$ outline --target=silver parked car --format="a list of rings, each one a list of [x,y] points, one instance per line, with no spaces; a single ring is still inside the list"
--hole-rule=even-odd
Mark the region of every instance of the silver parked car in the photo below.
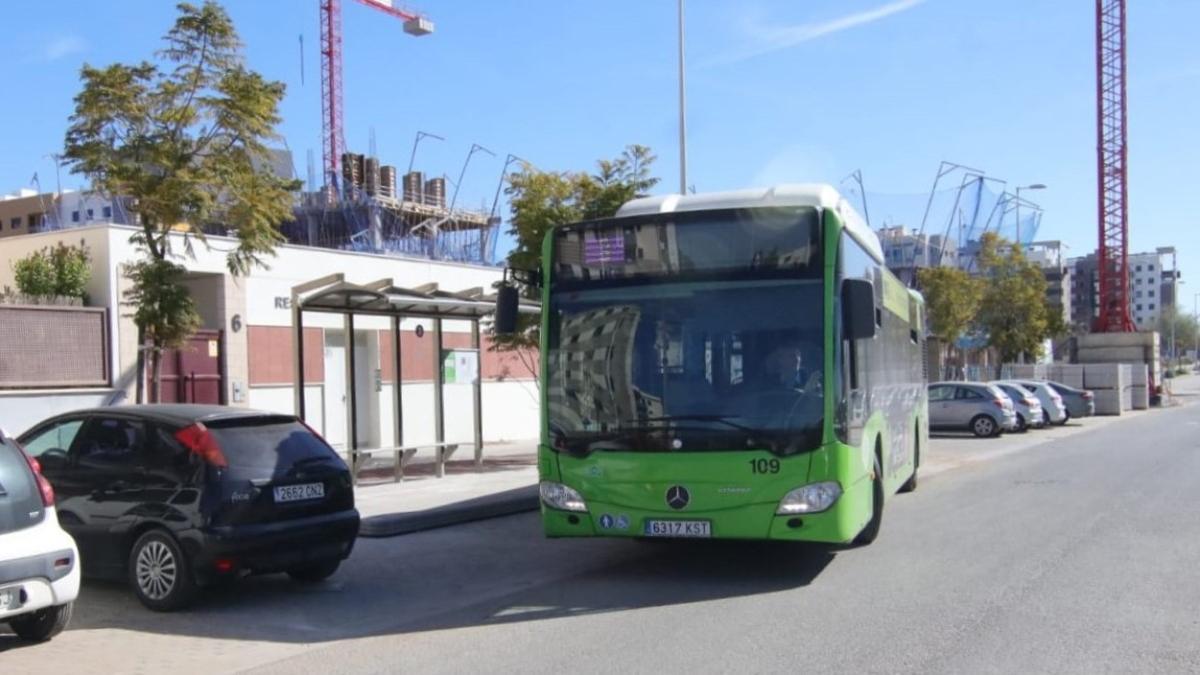
[[[941,382],[929,384],[929,425],[932,430],[953,431],[969,431],[980,437],[996,436],[1016,427],[1015,409],[1012,401],[998,388],[984,383]]]
[[[1035,394],[1018,383],[1007,381],[998,381],[992,383],[1003,391],[1013,402],[1017,419],[1016,430],[1022,432],[1032,428],[1042,428],[1046,424],[1043,410],[1040,402]]]
[[[1045,381],[1020,380],[1016,382],[1036,395],[1043,408],[1043,415],[1047,426],[1052,424],[1060,426],[1065,424],[1069,417],[1066,406],[1061,395]]]
[[[1063,400],[1067,410],[1068,418],[1079,418],[1093,416],[1095,412],[1095,404],[1093,392],[1054,382],[1046,382],[1049,386],[1059,393]]]

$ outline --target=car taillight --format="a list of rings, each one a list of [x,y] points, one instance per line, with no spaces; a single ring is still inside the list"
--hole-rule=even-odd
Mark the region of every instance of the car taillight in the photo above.
[[[43,505],[47,507],[53,506],[55,502],[55,494],[52,486],[42,473],[38,460],[26,454],[26,459],[34,474],[38,485]]]
[[[1005,407],[1005,402],[1003,399],[997,398],[992,400],[993,404],[1002,409]]]
[[[1029,397],[1023,399],[1025,405],[1030,406],[1034,406],[1038,404],[1037,399]]]
[[[228,463],[220,447],[212,433],[202,423],[198,422],[176,432],[174,436],[183,446],[209,464],[216,467],[227,467]]]

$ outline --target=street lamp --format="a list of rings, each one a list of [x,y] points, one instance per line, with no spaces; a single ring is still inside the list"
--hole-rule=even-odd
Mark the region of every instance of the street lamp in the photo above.
[[[680,195],[687,195],[687,163],[685,114],[686,110],[685,88],[684,33],[684,0],[678,0],[677,6],[678,22],[678,57],[679,113],[680,163]]]
[[[1170,348],[1168,358],[1173,361],[1177,359],[1177,348],[1175,342],[1175,327],[1178,317],[1178,277],[1176,255],[1176,249],[1173,247],[1159,247],[1156,252],[1160,255],[1170,254],[1172,256],[1171,277],[1172,299],[1172,305],[1174,312],[1171,323]],[[1160,293],[1159,303],[1162,308],[1161,297],[1161,285],[1159,285]],[[1161,272],[1161,262],[1159,266]]]
[[[1047,186],[1041,183],[1036,183],[1025,186],[1017,186],[1015,191],[1016,199],[1016,233],[1017,245],[1021,247],[1020,236],[1020,219],[1019,210],[1021,202],[1020,196],[1021,190],[1044,190]]]

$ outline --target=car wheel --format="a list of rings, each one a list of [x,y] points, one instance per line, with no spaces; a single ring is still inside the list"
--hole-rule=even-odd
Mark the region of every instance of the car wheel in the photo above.
[[[294,568],[287,570],[287,574],[294,580],[304,583],[316,583],[324,580],[331,576],[336,572],[340,565],[340,560],[334,560],[321,562]]]
[[[18,637],[28,641],[42,642],[50,639],[62,632],[67,627],[73,612],[73,603],[67,603],[63,605],[49,607],[12,619],[8,625]]]
[[[172,536],[162,530],[150,530],[142,535],[131,548],[128,564],[129,581],[141,603],[153,611],[172,611],[186,606],[192,602],[198,588],[191,572],[191,565]]]
[[[1022,414],[1018,413],[1016,416],[1017,425],[1016,426],[1016,431],[1020,433],[1027,432],[1029,428],[1028,424],[1026,420]]]
[[[994,419],[987,415],[977,415],[971,422],[970,429],[977,437],[984,438],[993,436],[999,428]]]
[[[1044,426],[1051,426],[1052,422],[1050,414],[1047,410],[1044,409],[1043,412]]]
[[[860,533],[854,538],[854,545],[865,546],[875,541],[881,528],[884,496],[883,492],[883,476],[878,457],[875,458],[872,485],[872,516],[870,520]]]

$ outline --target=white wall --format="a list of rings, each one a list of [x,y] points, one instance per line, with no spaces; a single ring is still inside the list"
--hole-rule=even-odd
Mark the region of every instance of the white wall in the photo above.
[[[19,435],[42,420],[60,413],[106,405],[116,392],[110,389],[97,389],[95,390],[76,390],[0,392],[0,428],[10,435]]]

